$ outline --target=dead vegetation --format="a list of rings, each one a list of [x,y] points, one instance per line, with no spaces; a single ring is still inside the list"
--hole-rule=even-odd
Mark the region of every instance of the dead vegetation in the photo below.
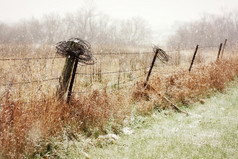
[[[149,100],[150,98],[153,99],[155,92],[159,92],[163,96],[167,97],[176,103],[181,103],[187,105],[192,102],[197,101],[205,95],[209,95],[209,91],[215,90],[222,91],[225,87],[228,82],[235,79],[238,74],[238,68],[237,57],[232,57],[234,58],[225,59],[214,62],[207,64],[202,64],[198,65],[190,72],[185,68],[181,68],[181,70],[173,73],[169,75],[165,75],[158,73],[152,77],[149,83],[149,86],[146,90],[141,83],[137,83],[137,84],[132,95],[135,99]],[[157,100],[161,102],[159,104],[163,105],[163,101]]]
[[[80,97],[80,98],[72,100],[71,104],[63,104],[58,102],[53,99],[43,99],[40,101],[31,101],[30,103],[26,103],[19,101],[17,102],[9,101],[11,94],[7,92],[6,101],[1,100],[0,127],[0,138],[1,144],[0,149],[2,153],[11,158],[21,158],[22,156],[35,154],[33,152],[42,153],[38,149],[34,149],[39,143],[46,140],[51,137],[60,136],[65,128],[70,127],[68,134],[71,139],[75,137],[79,132],[84,133],[88,136],[93,135],[94,128],[97,128],[99,134],[107,134],[106,126],[111,123],[115,134],[118,130],[118,126],[122,125],[123,121],[130,116],[131,110],[128,106],[127,98],[119,92],[111,93],[110,94],[105,91],[101,92],[96,90],[91,93]]]
[[[88,136],[98,137],[98,134],[119,133],[121,126],[128,124],[133,113],[143,115],[152,113],[154,109],[165,109],[170,107],[171,103],[165,100],[164,97],[177,104],[189,105],[190,102],[198,101],[210,92],[214,90],[222,91],[228,82],[236,78],[238,74],[238,57],[233,57],[206,64],[200,64],[195,66],[190,73],[183,65],[175,67],[165,66],[155,70],[159,72],[153,74],[146,88],[144,88],[144,79],[139,80],[135,85],[118,90],[110,88],[101,89],[102,81],[94,81],[90,84],[98,85],[100,87],[92,88],[88,94],[83,94],[75,95],[70,104],[66,104],[56,101],[54,91],[50,83],[39,86],[38,83],[15,87],[10,85],[7,89],[3,89],[0,98],[0,155],[4,157],[11,158],[33,157],[36,155],[44,156],[54,149],[49,141],[51,138],[61,136],[67,130],[66,136],[72,140],[77,140],[77,134],[84,134]],[[40,72],[36,64],[27,63],[29,73],[33,70],[33,78],[37,79],[35,75]],[[1,85],[9,79],[9,72],[6,72],[6,65],[1,65],[1,71],[6,73],[6,80],[0,82]],[[12,82],[17,82],[28,77],[26,75],[18,78],[14,78]],[[172,68],[175,71],[169,74],[163,73]],[[106,84],[110,81],[110,77],[103,77]],[[144,69],[137,74],[144,74]],[[25,69],[17,70],[23,73]],[[46,70],[52,65],[47,65]],[[80,80],[75,84],[80,85]],[[59,63],[55,67],[60,68]],[[144,65],[142,60],[140,65]],[[113,68],[119,66],[116,64]],[[53,75],[48,72],[47,75]],[[81,86],[77,88],[84,88]]]

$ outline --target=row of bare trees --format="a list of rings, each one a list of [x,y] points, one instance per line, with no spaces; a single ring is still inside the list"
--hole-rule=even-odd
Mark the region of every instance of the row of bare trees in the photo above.
[[[73,13],[68,13],[63,16],[59,16],[58,14],[49,14],[44,16],[40,19],[33,18],[30,20],[25,20],[17,23],[13,25],[8,25],[4,23],[0,23],[0,43],[42,43],[51,44],[74,37],[79,37],[88,41],[91,43],[95,43],[105,45],[109,44],[126,45],[139,45],[149,41],[151,37],[151,32],[145,20],[140,18],[136,17],[126,20],[114,20],[103,14],[98,12],[93,8],[83,8]]]
[[[238,42],[238,11],[234,11],[227,13],[223,13],[219,15],[204,14],[199,20],[193,22],[182,24],[184,25],[179,26],[177,30],[174,35],[171,36],[168,40],[167,45],[172,48],[177,48],[178,46],[183,49],[191,48],[197,45],[198,44],[202,46],[217,46],[219,43],[224,41],[224,39],[228,39],[229,41],[229,45],[231,46],[235,46]]]

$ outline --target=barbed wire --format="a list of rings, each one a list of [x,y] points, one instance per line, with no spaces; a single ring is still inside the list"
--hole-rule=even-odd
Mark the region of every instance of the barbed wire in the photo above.
[[[32,60],[40,60],[55,59],[63,59],[66,57],[32,57],[30,58],[0,58],[0,61],[17,61]],[[94,56],[107,55],[119,55],[117,56],[124,55],[131,55],[146,54],[155,54],[152,52],[143,52],[139,53],[99,53],[93,54]]]
[[[144,67],[142,68],[141,68],[133,70],[117,71],[93,73],[75,73],[78,75],[83,75],[87,76],[103,74],[102,75],[112,74],[125,73],[136,72],[141,70],[145,70],[149,68],[150,67]],[[30,60],[39,60],[58,59],[62,59],[66,57],[31,57],[29,58],[0,58],[0,61],[5,61]],[[154,54],[154,52],[152,51],[150,52],[130,52],[106,53],[97,53],[93,54],[94,56],[107,55],[119,55],[117,56],[124,55],[130,55],[147,54]],[[27,81],[19,82],[4,84],[0,84],[0,86],[7,86],[24,84],[35,83],[39,83],[48,81],[59,80],[59,77],[55,78],[47,79],[43,80]],[[215,49],[218,47],[216,46],[199,46],[199,49]],[[183,49],[171,50],[165,51],[168,52],[169,52],[186,51],[194,49],[195,48],[189,48],[191,49],[186,48],[188,49]]]
[[[18,85],[25,84],[36,83],[40,83],[50,81],[59,80],[59,77],[55,78],[53,78],[41,80],[29,81],[15,82],[11,82],[7,84],[0,84],[0,86],[7,86]],[[145,68],[141,68],[133,70],[120,71],[110,72],[106,72],[98,73],[92,74],[94,73],[89,74],[81,73],[76,73],[76,74],[89,76],[91,75],[95,75],[95,76],[99,74],[114,74],[123,73],[138,72],[136,71],[144,70],[149,68],[151,67],[143,67]],[[155,68],[159,68],[157,67],[155,66]]]
[[[179,48],[171,50],[166,50],[168,51],[165,50],[166,53],[171,53],[181,51],[194,51],[196,47],[195,45],[195,47],[187,48]],[[199,45],[199,49],[215,49],[219,47],[217,46],[205,46]]]
[[[21,101],[20,100],[21,104],[27,105],[25,104],[36,104],[34,103],[40,104],[45,103],[49,103],[49,101],[54,100],[54,101],[58,99],[54,97],[51,98],[48,98],[44,99],[46,98],[39,100],[32,101],[34,100],[28,101]],[[1,98],[4,98],[5,95],[3,93],[3,97],[2,95]],[[17,100],[13,101],[15,102],[19,101]]]
[[[61,59],[65,57],[41,57],[37,58],[36,56],[36,58],[32,57],[33,58],[0,58],[0,61],[14,61],[29,60],[40,60],[55,59]]]
[[[145,74],[135,77],[131,80],[125,80],[121,82],[115,82],[109,85],[104,86],[103,88],[97,89],[98,91],[103,90],[107,88],[112,88],[107,90],[107,92],[111,92],[116,90],[135,85],[135,81],[140,78],[146,76],[146,72]],[[19,58],[0,58],[0,61],[20,61],[39,60],[48,60],[63,59],[66,57],[60,57],[54,56],[56,57],[39,57]],[[136,72],[141,70],[145,70],[147,73],[147,69],[151,67],[144,67],[142,68],[134,69],[130,70],[105,72],[99,72],[87,74],[88,73],[77,73],[75,74],[82,75],[90,76],[92,75],[96,75],[96,76],[100,74],[102,75],[113,74],[123,73]],[[116,55],[116,56],[127,55],[147,55],[154,54],[153,50],[150,52],[124,52],[100,53],[94,53],[93,56]],[[58,77],[54,78],[53,78],[41,80],[25,81],[19,82],[11,82],[7,84],[0,84],[0,86],[8,86],[10,87],[14,85],[21,85],[33,83],[39,83],[51,81],[55,81],[61,79]],[[194,48],[187,48],[170,50],[164,51],[167,53],[174,53],[180,51],[182,52],[185,51],[189,52],[195,50],[195,46]],[[218,46],[199,46],[199,49],[218,49]],[[87,91],[76,92],[72,92],[72,94],[86,94],[92,92],[92,90],[85,90]],[[57,98],[50,98],[46,100],[37,101],[40,103],[48,102],[48,100],[55,99]],[[29,101],[23,103],[28,104],[32,102],[33,101]],[[167,74],[171,72],[166,71],[168,72],[164,72],[161,74]],[[5,92],[0,96],[1,98],[4,96]],[[159,71],[155,71],[153,72],[157,72]],[[117,87],[118,85],[118,89],[116,89]],[[137,74],[132,74],[135,75]]]
[[[9,61],[13,60],[11,61],[24,60],[39,60],[56,59],[62,59],[66,57],[31,57],[29,58],[0,58],[0,61]],[[130,55],[147,54],[154,54],[154,52],[152,51],[150,52],[132,52],[134,53],[130,52],[121,52],[115,53],[117,52],[108,53],[110,52],[106,53],[94,53],[93,56],[108,55],[119,55],[117,56],[124,55]],[[193,48],[188,48],[180,49],[168,50],[166,51],[165,49],[165,52],[170,53],[181,51],[185,51],[194,50],[195,48],[195,47]],[[214,49],[218,48],[218,46],[199,46],[199,49]]]
[[[49,79],[39,80],[31,81],[17,82],[13,83],[13,81],[11,84],[11,82],[7,84],[0,84],[0,86],[10,86],[15,85],[19,85],[23,84],[21,85],[25,84],[36,83],[40,83],[50,81],[59,80],[59,78],[53,78]]]
[[[125,73],[138,72],[136,71],[144,70],[149,68],[151,67],[145,67],[141,68],[133,70],[118,71],[107,72],[93,73],[88,74],[86,73],[77,73],[75,74],[82,75],[89,76],[102,74],[106,75],[104,74],[112,74]]]
[[[119,84],[120,86],[122,84],[124,86],[120,87],[120,88],[124,88],[122,87],[129,84],[130,85],[128,86],[133,85],[135,84],[130,82],[133,82],[138,79],[145,76],[145,74],[142,75],[138,76],[134,78],[134,79],[130,81],[126,80],[120,83]],[[103,88],[98,89],[100,92],[100,90],[104,90],[104,89],[112,87],[118,85],[118,84],[119,83],[115,83],[108,85],[103,87]],[[72,94],[86,94],[91,92],[91,90],[87,90],[89,91],[82,91],[76,92],[72,92]]]
[[[115,52],[109,53],[110,52],[106,53],[96,53],[92,54],[95,56],[104,55],[131,55],[146,54],[154,54],[152,51],[150,52],[117,52],[119,53]]]

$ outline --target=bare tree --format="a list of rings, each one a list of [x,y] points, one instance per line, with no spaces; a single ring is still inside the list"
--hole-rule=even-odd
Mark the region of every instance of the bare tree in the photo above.
[[[167,46],[175,48],[179,45],[183,48],[185,49],[194,47],[196,44],[200,44],[202,46],[217,46],[219,43],[224,41],[224,39],[229,39],[229,43],[231,43],[236,44],[236,43],[238,39],[238,11],[234,11],[232,12],[228,12],[221,15],[214,15],[206,14],[197,21],[189,23],[187,23],[179,27],[174,35],[170,37],[168,41],[167,42]]]
[[[63,17],[61,17],[57,14],[50,14],[44,15],[42,19],[39,20],[34,18],[26,21],[26,20],[19,22],[11,26],[1,23],[0,26],[0,38],[1,42],[8,43],[42,43],[53,44],[57,42],[62,40],[66,40],[73,37],[79,37],[90,42],[91,43],[99,45],[140,45],[148,41],[151,36],[151,32],[146,21],[138,17],[129,19],[128,20],[118,21],[111,19],[106,15],[102,13],[98,12],[91,1],[89,1],[80,9],[76,12],[72,13],[68,13]]]

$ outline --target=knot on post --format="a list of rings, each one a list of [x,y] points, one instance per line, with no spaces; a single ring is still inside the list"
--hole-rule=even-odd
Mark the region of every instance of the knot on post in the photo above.
[[[57,53],[63,56],[67,57],[65,63],[64,67],[59,83],[59,89],[57,90],[57,94],[60,101],[61,100],[65,97],[65,95],[68,91],[67,102],[68,104],[71,96],[71,93],[73,86],[75,76],[77,68],[78,62],[90,65],[94,64],[94,62],[91,51],[91,46],[87,41],[77,38],[73,38],[66,41],[62,41],[58,43],[57,42],[56,50],[57,48]]]

